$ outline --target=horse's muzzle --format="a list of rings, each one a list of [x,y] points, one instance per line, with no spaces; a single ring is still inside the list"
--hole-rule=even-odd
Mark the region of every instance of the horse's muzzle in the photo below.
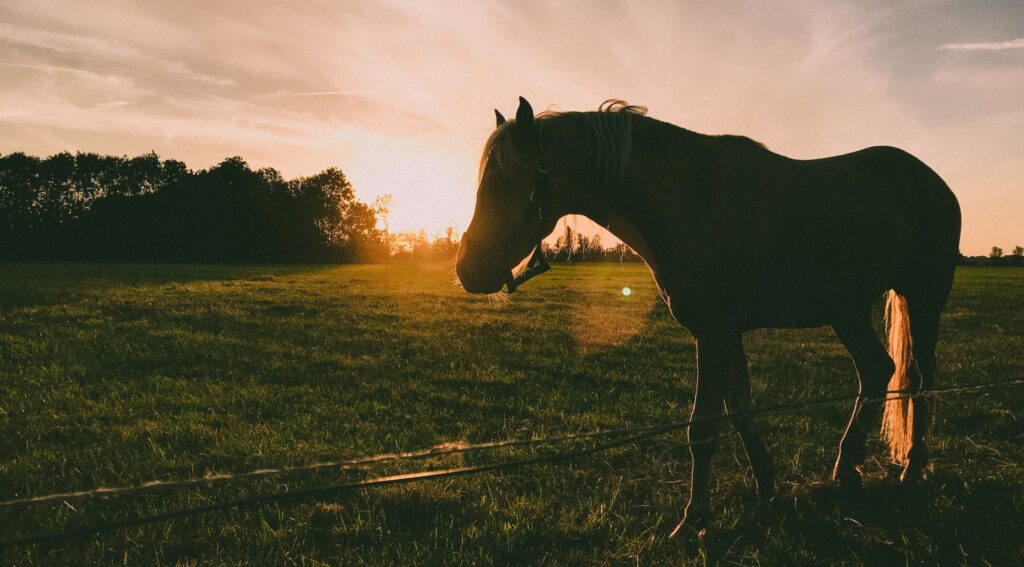
[[[473,257],[467,257],[469,248],[468,235],[464,234],[457,254],[456,267],[456,274],[462,286],[467,292],[475,294],[487,294],[499,292],[506,283],[508,270],[503,268],[499,263],[490,257],[477,255]]]

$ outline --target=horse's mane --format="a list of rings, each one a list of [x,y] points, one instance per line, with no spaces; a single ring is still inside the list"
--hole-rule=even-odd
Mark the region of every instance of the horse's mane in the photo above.
[[[647,115],[647,106],[631,105],[622,99],[608,99],[601,104],[597,111],[584,112],[576,111],[545,110],[534,117],[542,129],[544,121],[567,116],[582,116],[587,122],[592,134],[598,143],[598,158],[600,163],[602,153],[610,153],[610,148],[617,147],[617,162],[623,165],[628,158],[631,143],[630,128],[633,117]],[[484,169],[492,152],[497,157],[496,165],[507,172],[511,166],[524,166],[514,152],[502,152],[499,147],[508,138],[505,134],[515,125],[515,119],[510,119],[495,129],[485,143],[479,164],[478,179],[482,179]]]
[[[653,121],[647,116],[647,106],[632,105],[622,99],[608,99],[602,103],[596,111],[581,112],[575,111],[546,110],[536,115],[537,127],[542,128],[545,121],[571,116],[582,117],[588,127],[595,163],[595,185],[603,187],[609,197],[622,184],[632,147],[632,122],[641,116]],[[515,169],[521,171],[531,171],[533,164],[526,164],[518,152],[502,150],[511,140],[511,136],[506,135],[515,124],[515,119],[510,119],[495,129],[485,143],[479,164],[478,181],[482,180],[484,169],[493,154],[495,158],[495,165],[505,172]],[[705,135],[674,125],[670,125],[681,131],[701,138],[748,145],[767,150],[765,145],[746,136],[732,135]]]

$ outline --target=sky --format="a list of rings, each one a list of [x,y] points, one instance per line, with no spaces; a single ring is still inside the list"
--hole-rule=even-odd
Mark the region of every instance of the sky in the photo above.
[[[199,170],[238,154],[255,167],[274,167],[290,178],[335,166],[345,171],[362,201],[393,193],[392,230],[466,228],[472,215],[480,149],[494,125],[493,107],[514,116],[518,95],[526,96],[536,109],[591,110],[610,97],[648,106],[653,117],[704,133],[746,134],[782,154],[803,159],[839,154],[874,145],[893,145],[912,152],[936,170],[959,196],[964,217],[962,250],[970,255],[1024,243],[1024,2],[948,1],[633,1],[324,1],[282,2],[278,0],[146,2],[95,0],[80,2],[0,0],[0,153],[19,151],[42,156],[68,150],[132,155],[153,151]]]

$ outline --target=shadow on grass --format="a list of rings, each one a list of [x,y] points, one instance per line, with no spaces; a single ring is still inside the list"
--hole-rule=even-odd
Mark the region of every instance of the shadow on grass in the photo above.
[[[706,544],[709,558],[736,560],[736,547],[757,549],[762,560],[805,560],[815,557],[843,558],[852,562],[873,565],[904,564],[1018,564],[1023,550],[1020,532],[1024,519],[1021,494],[1018,486],[997,482],[975,482],[969,485],[959,476],[941,472],[921,484],[906,486],[889,477],[867,479],[860,494],[844,495],[833,482],[819,483],[778,498],[770,503],[751,501],[731,503],[741,506],[743,519],[730,526],[715,526]],[[794,557],[794,549],[806,555]]]
[[[491,518],[485,521],[493,531],[496,520],[503,525],[483,544],[480,522],[469,519],[486,516],[486,506],[460,491],[398,489],[372,495],[362,495],[348,503],[321,502],[310,506],[310,526],[316,547],[325,558],[335,558],[340,554],[350,558],[361,557],[371,564],[402,563],[411,557],[428,558],[430,564],[475,564],[518,565],[541,564],[545,557],[570,557],[579,552],[591,552],[602,543],[570,530],[558,529],[555,523],[536,518],[526,520],[522,517],[506,520]]]
[[[162,264],[92,263],[66,262],[0,262],[0,309],[24,308],[59,304],[72,301],[84,293],[124,286],[157,285],[217,280],[269,280],[276,276],[285,276],[314,273],[334,269],[338,265],[300,265]]]

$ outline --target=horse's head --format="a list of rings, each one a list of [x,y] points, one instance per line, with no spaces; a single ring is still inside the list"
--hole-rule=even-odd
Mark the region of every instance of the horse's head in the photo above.
[[[461,241],[457,256],[456,272],[464,289],[471,293],[496,293],[505,285],[510,293],[522,282],[548,269],[540,250],[540,240],[552,231],[557,220],[551,209],[547,186],[548,169],[540,133],[541,121],[535,121],[532,106],[522,96],[515,120],[507,122],[496,109],[497,128],[485,147],[480,167],[479,185],[473,218]],[[517,276],[513,272],[533,252],[526,269]]]

